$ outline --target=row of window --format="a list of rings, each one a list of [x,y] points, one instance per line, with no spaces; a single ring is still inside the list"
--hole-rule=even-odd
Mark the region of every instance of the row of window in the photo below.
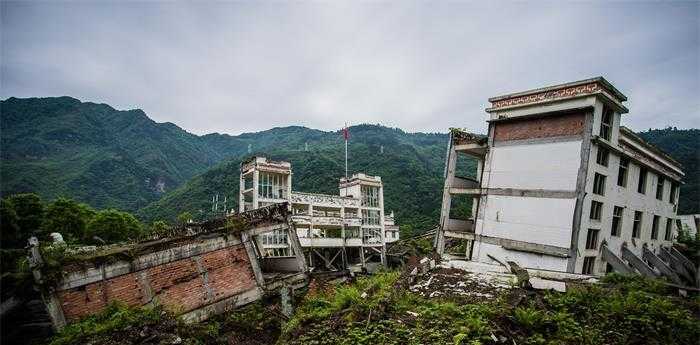
[[[627,184],[629,167],[629,160],[621,156],[619,167],[617,181],[617,185],[626,188]],[[594,178],[594,182],[593,193],[600,195],[604,195],[605,190],[606,176],[599,173],[595,173]],[[648,171],[645,167],[640,167],[640,173],[638,181],[637,192],[642,194],[646,194],[647,180]],[[597,164],[607,167],[609,160],[609,151],[603,147],[599,146],[597,150],[597,155],[596,160]],[[661,174],[657,174],[656,193],[655,197],[659,200],[663,200],[664,188],[666,180]],[[670,192],[668,198],[669,203],[675,204],[677,198],[678,184],[673,181],[669,181],[670,185]]]
[[[621,235],[621,231],[623,224],[623,208],[619,206],[614,206],[611,227],[611,236],[619,237]],[[641,230],[644,216],[642,211],[634,211],[634,215],[632,227],[632,238],[641,238]],[[590,215],[590,219],[600,221],[603,205],[603,203],[598,201],[593,200],[591,203]],[[654,240],[658,239],[659,228],[661,221],[661,217],[657,215],[653,215],[651,235],[650,238]],[[664,240],[669,241],[672,239],[672,230],[673,220],[667,217],[665,227]],[[588,247],[589,239],[591,239],[591,229],[587,238],[587,244],[586,249],[597,249],[595,245],[591,248]],[[594,239],[597,244],[597,234],[596,232]]]

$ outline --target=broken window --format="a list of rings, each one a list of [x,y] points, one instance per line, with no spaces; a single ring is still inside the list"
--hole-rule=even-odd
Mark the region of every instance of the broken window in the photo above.
[[[626,159],[621,157],[620,162],[620,164],[618,174],[617,185],[619,186],[626,187],[627,183],[627,179],[629,163],[629,160]]]
[[[638,190],[637,188],[638,193],[645,194],[646,187],[646,183],[647,171],[644,167],[640,167],[640,173],[638,183]]]
[[[598,173],[595,173],[594,178],[593,193],[596,194],[603,196],[605,192],[605,184],[606,176]]]
[[[614,210],[612,219],[611,232],[611,236],[620,236],[622,224],[623,216],[623,208],[618,206],[614,206]]]
[[[378,210],[362,210],[362,225],[380,225],[380,211]]]
[[[632,235],[633,238],[639,238],[640,236],[641,226],[643,214],[641,211],[635,211],[633,224]]]
[[[597,249],[598,237],[599,230],[597,229],[588,229],[587,237],[586,242],[586,249]]]
[[[611,138],[613,113],[611,109],[607,107],[603,107],[603,112],[600,130],[600,137],[606,140],[610,141]]]
[[[602,207],[603,205],[602,203],[595,200],[591,202],[590,219],[595,220],[600,220],[601,218]]]
[[[670,218],[668,218],[666,224],[665,232],[664,236],[664,240],[666,241],[670,241],[672,236],[672,219]]]
[[[669,203],[674,204],[676,203],[676,195],[678,190],[678,186],[677,183],[672,181],[671,183],[670,190],[669,199]]]
[[[658,235],[658,231],[660,219],[660,217],[656,215],[654,215],[653,218],[651,234],[651,239],[653,240],[657,239]]]
[[[607,167],[608,165],[609,155],[609,151],[606,149],[600,146],[598,146],[597,152],[597,156],[596,160],[597,164]]]
[[[656,197],[658,200],[662,200],[663,198],[664,180],[663,176],[661,176],[660,174],[658,175],[656,193]]]
[[[287,183],[287,176],[282,174],[273,173],[267,172],[260,172],[258,180],[258,195],[263,198],[278,199],[286,199]]]
[[[372,186],[361,186],[362,202],[362,206],[369,207],[379,207],[379,188]]]
[[[593,256],[586,256],[588,257],[584,257],[583,267],[582,272],[582,274],[592,275],[594,271],[595,257]]]

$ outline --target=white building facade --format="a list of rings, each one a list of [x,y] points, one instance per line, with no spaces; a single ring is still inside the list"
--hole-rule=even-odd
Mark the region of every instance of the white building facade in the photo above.
[[[611,270],[626,270],[629,266],[639,271],[648,269],[656,275],[660,270],[647,264],[670,247],[677,232],[677,210],[679,187],[684,174],[679,163],[621,125],[622,114],[629,112],[623,104],[628,99],[602,77],[590,79],[491,98],[492,106],[486,110],[489,115],[488,137],[477,137],[453,131],[448,156],[440,231],[436,237],[437,250],[442,253],[448,237],[467,241],[466,255],[473,260],[492,262],[497,259],[516,262],[524,267],[565,272],[599,275]],[[469,220],[454,220],[449,216],[450,203],[454,195],[464,194],[473,198],[473,217]],[[467,154],[478,161],[476,180],[459,178],[454,175],[458,153]]]
[[[292,169],[290,163],[271,161],[263,157],[254,157],[241,165],[239,207],[241,212],[275,203],[288,202],[291,208],[293,222],[309,266],[319,269],[339,270],[349,268],[358,268],[386,264],[386,254],[387,233],[390,238],[389,242],[398,240],[398,226],[394,225],[393,213],[389,216],[384,215],[383,185],[380,177],[361,174],[355,174],[349,178],[340,178],[339,195],[333,195],[298,192],[292,191]],[[278,257],[292,256],[291,248],[284,234],[271,233],[264,239],[261,247],[265,256]]]

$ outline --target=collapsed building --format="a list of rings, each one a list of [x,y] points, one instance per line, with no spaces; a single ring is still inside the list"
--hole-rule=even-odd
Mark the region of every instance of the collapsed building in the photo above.
[[[385,215],[382,177],[357,173],[348,178],[341,178],[339,182],[339,195],[308,193],[292,191],[292,168],[290,162],[272,161],[264,157],[253,157],[241,164],[240,179],[239,211],[243,212],[272,204],[286,202],[290,204],[293,223],[308,265],[314,269],[335,270],[370,268],[386,264],[386,244],[399,240],[399,228],[394,223],[393,211],[390,215]],[[272,258],[284,258],[296,254],[285,232],[272,232],[263,237],[262,246],[264,256]]]
[[[262,237],[271,232],[285,233],[293,252],[301,254],[301,247],[292,226],[287,204],[277,204],[239,214],[234,214],[201,223],[189,223],[166,236],[136,243],[99,247],[86,250],[66,248],[64,244],[40,245],[36,238],[30,239],[30,263],[36,283],[42,292],[42,297],[54,328],[59,330],[68,323],[99,312],[113,302],[120,302],[130,306],[160,305],[189,322],[197,322],[269,295],[291,296],[293,290],[308,285],[308,269],[303,256],[271,257],[264,255]],[[55,253],[69,253],[65,257],[57,258]]]
[[[696,267],[672,246],[677,232],[677,209],[680,184],[684,174],[678,162],[621,125],[622,115],[629,111],[623,104],[628,99],[603,77],[589,79],[490,98],[488,136],[473,135],[459,130],[452,130],[448,147],[440,225],[435,237],[435,247],[440,254],[445,254],[447,243],[460,243],[459,254],[471,260],[487,263],[510,260],[528,268],[601,276],[609,271],[636,272],[649,276],[665,275],[674,282],[695,281]],[[472,199],[471,217],[455,217],[454,203],[461,199]],[[476,160],[476,173],[459,171],[465,160]]]

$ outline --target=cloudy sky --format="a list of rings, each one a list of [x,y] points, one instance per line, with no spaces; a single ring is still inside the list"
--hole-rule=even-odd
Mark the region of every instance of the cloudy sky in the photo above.
[[[633,3],[500,3],[492,5],[454,2],[401,2],[389,3],[284,3],[241,2],[237,3],[1,3],[0,98],[71,95],[84,101],[107,103],[118,109],[141,108],[157,122],[169,121],[197,134],[216,132],[236,134],[267,129],[275,126],[300,125],[327,130],[339,129],[345,123],[379,123],[412,131],[446,131],[448,127],[463,127],[482,133],[485,129],[487,98],[500,94],[602,75],[629,97],[626,124],[636,130],[669,126],[700,128],[700,6],[698,2]]]

